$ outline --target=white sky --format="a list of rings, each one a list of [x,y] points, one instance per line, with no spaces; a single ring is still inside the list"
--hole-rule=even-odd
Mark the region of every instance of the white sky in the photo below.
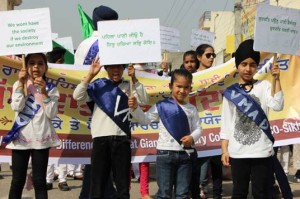
[[[104,0],[100,1],[94,0],[23,0],[23,2],[20,6],[16,6],[15,9],[27,9],[49,7],[50,9],[52,32],[54,33],[58,33],[59,37],[65,37],[72,36],[75,50],[82,40],[81,24],[77,6],[79,3],[85,12],[92,18],[92,13],[94,8],[103,5],[108,6],[117,11],[119,15],[119,19],[135,19],[158,18],[160,19],[160,25],[176,28],[180,31],[181,37],[181,50],[184,51],[191,49],[190,44],[190,40],[191,30],[194,28],[198,28],[199,19],[205,11],[233,11],[234,4],[234,0]]]

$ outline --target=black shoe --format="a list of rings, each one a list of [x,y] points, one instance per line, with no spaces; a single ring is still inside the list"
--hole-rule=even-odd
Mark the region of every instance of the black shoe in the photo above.
[[[294,176],[294,179],[297,181],[295,182],[300,182],[300,170],[297,170]]]
[[[54,176],[53,180],[56,181],[58,179],[58,175],[56,174],[54,174]]]
[[[53,183],[47,183],[46,186],[47,186],[47,190],[52,190],[53,188]]]
[[[69,191],[70,189],[70,188],[67,183],[68,182],[61,182],[63,183],[59,183],[58,186],[61,191]]]

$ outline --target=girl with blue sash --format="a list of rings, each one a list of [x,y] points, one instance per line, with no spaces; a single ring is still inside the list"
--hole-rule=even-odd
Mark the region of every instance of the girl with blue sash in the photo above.
[[[278,65],[273,65],[271,70],[272,78],[272,85],[266,80],[257,81],[253,79],[257,69],[260,59],[260,53],[253,50],[253,45],[254,41],[251,39],[241,43],[235,53],[235,61],[239,77],[239,83],[228,87],[224,92],[221,120],[222,121],[220,134],[222,151],[222,162],[224,166],[231,166],[233,182],[233,189],[232,198],[247,198],[250,180],[252,185],[252,196],[256,199],[262,199],[273,198],[272,193],[272,188],[273,184],[272,179],[275,167],[273,155],[274,155],[273,146],[274,139],[270,130],[270,125],[267,116],[270,108],[277,112],[283,110],[284,101],[283,94],[280,83],[280,70]],[[283,198],[293,198],[290,194],[289,196]]]
[[[98,74],[103,66],[99,62],[99,58],[95,58],[87,75],[74,91],[73,95],[74,99],[78,101],[93,102],[92,110],[91,133],[93,140],[93,146],[91,158],[91,179],[90,198],[104,198],[106,187],[112,171],[113,179],[116,186],[117,194],[118,198],[126,199],[130,198],[129,190],[130,184],[131,151],[130,144],[130,139],[131,135],[130,128],[128,97],[126,96],[130,94],[130,82],[123,79],[123,73],[125,68],[125,64],[111,65],[104,66],[107,72],[108,78],[100,78],[93,81],[94,77]],[[136,79],[134,66],[128,66],[128,75],[132,80],[132,90],[133,96],[137,97],[140,104],[148,104],[148,96],[145,89],[141,83]]]
[[[144,113],[137,103],[135,97],[130,97],[128,102],[129,106],[132,110],[132,115],[140,124],[148,124],[155,121],[159,121],[159,136],[157,144],[157,158],[156,162],[158,191],[156,197],[158,199],[172,199],[173,187],[175,190],[175,197],[178,198],[189,199],[189,188],[192,171],[192,160],[196,154],[194,147],[195,141],[199,139],[202,133],[197,108],[191,104],[184,102],[191,90],[192,78],[192,74],[188,71],[184,69],[178,69],[173,71],[170,84],[171,97],[161,101],[152,106],[150,110]]]
[[[57,116],[59,94],[58,89],[51,84],[47,84],[45,75],[48,69],[46,57],[43,53],[35,53],[33,54],[28,54],[25,59],[25,64],[26,68],[21,69],[18,76],[19,80],[13,84],[13,89],[11,106],[16,114],[15,121],[12,128],[4,138],[3,140],[5,143],[9,143],[6,148],[12,149],[12,180],[9,194],[9,198],[21,199],[23,187],[24,187],[26,179],[29,158],[31,157],[32,167],[32,178],[35,191],[35,198],[44,199],[48,198],[46,183],[46,173],[48,162],[50,148],[59,146],[61,143],[56,133],[51,120]]]

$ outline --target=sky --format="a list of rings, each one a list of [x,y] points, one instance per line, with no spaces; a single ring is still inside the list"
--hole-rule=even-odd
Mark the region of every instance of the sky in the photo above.
[[[181,51],[191,50],[190,41],[190,37],[192,29],[198,28],[199,19],[205,11],[233,11],[234,4],[234,0],[104,0],[100,1],[96,0],[23,0],[21,5],[15,7],[15,10],[24,9],[28,9],[50,7],[51,27],[52,33],[58,33],[58,37],[72,37],[74,49],[76,49],[79,44],[82,40],[82,35],[80,17],[78,12],[77,5],[80,4],[85,12],[92,18],[92,13],[94,8],[103,5],[108,6],[117,11],[119,15],[119,19],[137,19],[160,18],[160,25],[176,28],[180,31],[181,39],[180,38]]]

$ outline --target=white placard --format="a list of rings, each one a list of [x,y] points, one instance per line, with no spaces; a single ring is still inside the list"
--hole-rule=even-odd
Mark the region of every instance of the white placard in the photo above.
[[[264,4],[259,4],[257,8],[255,31],[254,38],[254,49],[257,51],[272,52],[276,53],[300,55],[300,10],[298,10],[281,7],[272,6]]]
[[[160,28],[159,23],[159,19],[140,19],[136,20],[125,20],[103,21],[98,21],[99,45],[99,53],[101,64],[106,65],[118,64],[137,63],[161,62]]]
[[[191,46],[196,47],[197,47],[202,44],[208,44],[212,46],[213,46],[215,35],[213,32],[206,31],[204,30],[196,29],[192,29],[191,40]]]
[[[160,30],[161,48],[162,50],[166,50],[172,52],[179,52],[180,50],[180,34],[179,30],[174,28],[162,26],[160,26]]]
[[[41,8],[37,9],[20,10],[6,11],[0,11],[0,25],[1,29],[0,34],[0,55],[24,54],[28,53],[43,52],[47,52],[52,50],[51,28],[50,17],[50,13],[49,8]]]
[[[57,38],[53,40],[62,46],[66,49],[72,54],[74,54],[74,49],[73,44],[72,37],[64,37],[60,38]]]

